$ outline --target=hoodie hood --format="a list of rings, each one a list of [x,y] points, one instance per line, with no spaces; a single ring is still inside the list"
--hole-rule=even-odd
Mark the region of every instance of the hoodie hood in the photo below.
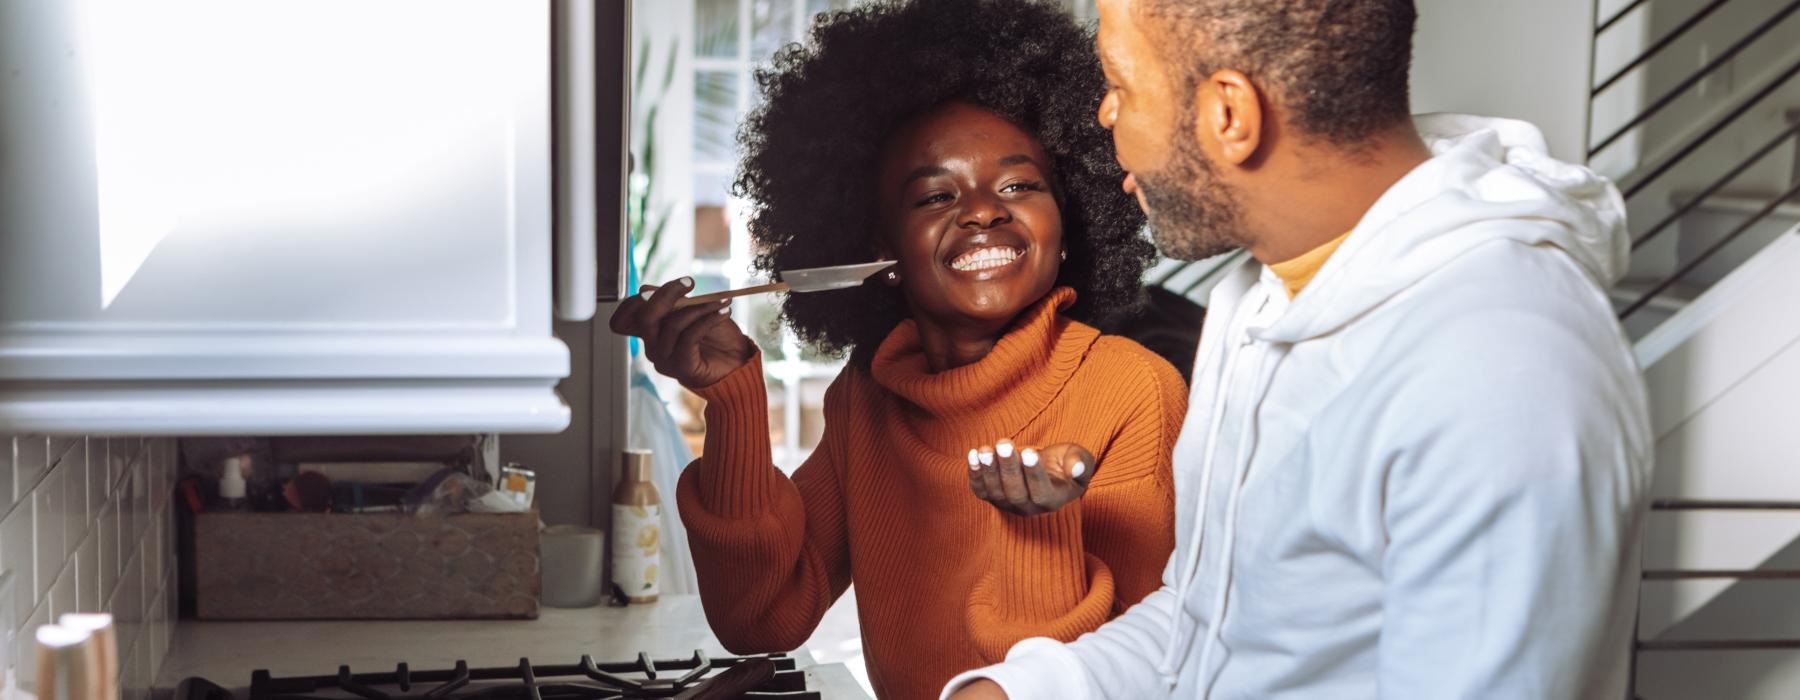
[[[1601,288],[1609,288],[1626,272],[1630,250],[1623,199],[1611,183],[1584,167],[1555,160],[1549,154],[1542,133],[1532,124],[1514,120],[1447,114],[1415,116],[1415,125],[1434,156],[1406,175],[1378,199],[1315,278],[1274,324],[1256,334],[1261,339],[1276,342],[1296,342],[1330,333],[1401,292],[1461,254],[1493,240],[1552,247],[1567,255]]]

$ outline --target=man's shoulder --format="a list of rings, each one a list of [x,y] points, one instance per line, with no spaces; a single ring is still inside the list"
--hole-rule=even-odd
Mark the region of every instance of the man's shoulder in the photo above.
[[[1622,348],[1622,332],[1604,290],[1572,257],[1553,247],[1503,240],[1486,241],[1451,259],[1391,301],[1389,311],[1394,317],[1393,334],[1408,347],[1460,351],[1505,348],[1527,357],[1548,355],[1547,360],[1556,357],[1554,347],[1536,341],[1561,338],[1612,352]]]
[[[1448,398],[1462,395],[1472,401],[1527,392],[1545,398],[1592,390],[1607,394],[1625,391],[1638,374],[1631,351],[1604,291],[1569,256],[1552,247],[1497,240],[1477,245],[1426,277],[1393,302],[1391,321],[1372,360],[1382,383],[1396,390],[1414,389]]]

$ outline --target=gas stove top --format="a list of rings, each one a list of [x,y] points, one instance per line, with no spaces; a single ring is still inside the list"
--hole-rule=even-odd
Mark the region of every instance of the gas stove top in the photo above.
[[[642,699],[717,700],[725,698],[820,700],[820,693],[809,690],[805,672],[796,668],[795,659],[786,655],[711,658],[698,650],[687,659],[654,660],[644,653],[632,662],[597,663],[584,654],[577,663],[566,665],[535,664],[522,658],[517,666],[473,669],[459,660],[452,669],[413,670],[403,663],[390,672],[355,672],[341,665],[334,676],[275,677],[265,670],[254,671],[246,696],[235,693],[207,679],[191,678],[179,684],[174,700],[638,700]]]

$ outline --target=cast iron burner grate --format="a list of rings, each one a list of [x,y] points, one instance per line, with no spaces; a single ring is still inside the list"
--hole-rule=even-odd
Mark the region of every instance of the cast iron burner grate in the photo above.
[[[336,675],[277,678],[264,669],[253,672],[248,700],[642,700],[672,698],[700,689],[704,682],[739,664],[766,659],[774,663],[774,677],[739,697],[762,700],[822,700],[818,692],[808,690],[804,671],[797,669],[793,658],[781,653],[764,657],[710,657],[697,650],[691,658],[658,661],[640,653],[636,661],[600,664],[585,655],[574,665],[535,665],[525,658],[513,667],[470,669],[466,662],[458,661],[452,670],[413,671],[403,662],[391,672],[352,673],[348,666],[340,666]],[[202,679],[190,679],[174,700],[235,700],[230,691]]]

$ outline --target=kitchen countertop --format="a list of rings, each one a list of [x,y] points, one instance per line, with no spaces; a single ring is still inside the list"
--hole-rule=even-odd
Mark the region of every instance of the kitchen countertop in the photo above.
[[[399,661],[416,670],[452,667],[457,660],[465,660],[473,667],[514,666],[522,656],[541,663],[573,664],[585,653],[599,662],[633,660],[641,650],[658,659],[689,657],[697,649],[712,655],[729,655],[709,631],[697,596],[665,596],[658,603],[618,608],[559,609],[544,607],[538,620],[259,622],[212,622],[184,620],[177,626],[173,650],[158,679],[158,689],[171,688],[184,677],[203,677],[228,687],[246,687],[252,670],[267,669],[277,676],[334,675],[339,665],[349,665],[353,672],[391,671]],[[810,653],[803,649],[792,653],[801,667],[807,668],[811,686],[827,700],[865,700],[869,698],[842,664],[814,665]]]

